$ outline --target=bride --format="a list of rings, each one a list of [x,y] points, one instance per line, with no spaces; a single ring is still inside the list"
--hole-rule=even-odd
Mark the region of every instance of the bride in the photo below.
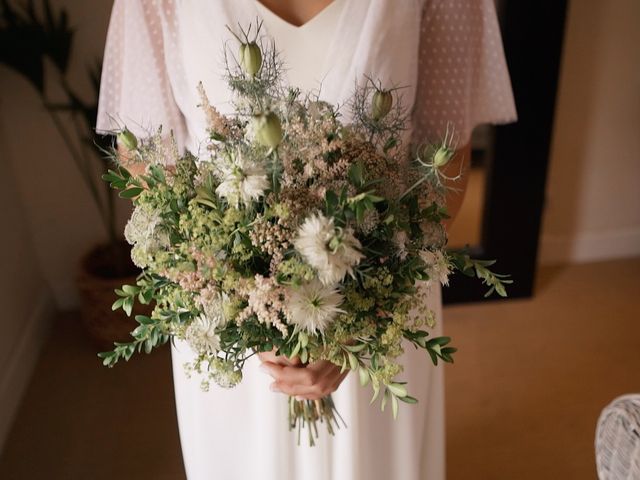
[[[212,104],[223,113],[232,113],[232,98],[224,79],[223,47],[234,39],[226,28],[263,21],[262,34],[274,39],[286,65],[289,84],[319,93],[321,99],[344,106],[354,91],[354,82],[364,82],[366,75],[381,81],[385,88],[402,86],[403,103],[412,108],[412,129],[407,135],[417,141],[441,139],[448,124],[454,125],[460,148],[450,169],[466,168],[470,155],[469,141],[472,129],[480,123],[505,123],[515,120],[516,116],[493,0],[215,0],[115,0],[106,45],[97,129],[107,131],[125,126],[141,137],[162,124],[165,132],[173,131],[180,146],[197,152],[206,135],[205,115],[198,107],[197,83],[202,82]],[[181,443],[187,477],[191,480],[275,479],[336,480],[444,480],[445,472],[443,366],[434,367],[425,353],[408,348],[401,362],[406,366],[400,378],[409,382],[420,404],[403,408],[397,421],[368,403],[370,392],[330,363],[320,362],[306,366],[265,353],[246,364],[244,381],[232,391],[214,388],[208,393],[201,392],[198,382],[186,378],[182,366],[192,358],[188,345],[179,341],[172,348],[173,375]],[[296,437],[287,430],[287,401],[283,394],[313,399],[333,392],[337,408],[348,426],[333,437],[322,435],[315,447],[297,446]],[[430,285],[428,306],[438,314],[435,336],[442,335],[441,293],[439,284]],[[447,199],[449,211],[454,217],[463,198],[460,193]],[[344,120],[350,119],[348,109],[343,109]]]

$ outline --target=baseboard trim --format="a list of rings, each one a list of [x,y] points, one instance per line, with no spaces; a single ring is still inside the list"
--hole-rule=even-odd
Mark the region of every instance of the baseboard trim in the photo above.
[[[543,235],[541,239],[539,260],[542,265],[569,263],[582,263],[629,257],[640,256],[640,228],[634,228],[610,232],[594,233],[587,233],[575,236],[565,236]]]
[[[4,446],[16,415],[23,395],[28,385],[40,353],[41,348],[49,332],[55,310],[53,298],[49,291],[45,290],[39,295],[30,315],[22,330],[21,336],[17,340],[7,362],[0,371],[0,452],[4,451]]]

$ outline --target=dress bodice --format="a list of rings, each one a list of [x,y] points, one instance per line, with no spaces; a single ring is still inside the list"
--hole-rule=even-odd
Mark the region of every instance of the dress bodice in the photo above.
[[[234,40],[227,27],[247,26],[263,16],[267,33],[275,38],[279,49],[285,52],[291,82],[316,89],[321,81],[320,99],[339,105],[348,104],[356,85],[365,84],[367,76],[376,79],[385,88],[402,86],[402,104],[411,111],[415,135],[421,139],[438,140],[450,123],[457,130],[461,144],[466,143],[474,126],[484,122],[503,123],[515,120],[516,114],[493,0],[337,0],[302,28],[287,25],[255,0],[115,0],[106,46],[97,130],[114,130],[125,125],[138,135],[144,135],[161,125],[174,131],[180,144],[197,152],[201,141],[206,138],[206,124],[196,86],[202,82],[213,105],[224,113],[233,113],[232,97],[224,79],[224,49],[232,48]],[[342,111],[343,115],[348,122],[348,111]]]
[[[304,91],[319,91],[330,59],[329,43],[317,39],[325,37],[331,38],[335,35],[341,13],[347,0],[334,0],[318,14],[301,26],[296,26],[283,19],[259,2],[255,0],[265,33],[274,40],[285,64],[285,75],[289,84],[294,85]]]

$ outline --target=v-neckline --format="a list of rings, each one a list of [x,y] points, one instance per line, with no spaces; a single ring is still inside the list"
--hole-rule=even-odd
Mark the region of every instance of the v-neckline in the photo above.
[[[253,0],[256,4],[257,8],[261,9],[265,11],[275,19],[281,23],[292,29],[297,30],[301,30],[310,25],[317,22],[321,17],[325,16],[330,9],[337,3],[342,0],[333,0],[319,11],[312,17],[302,24],[300,25],[296,25],[287,20],[276,13],[264,4],[259,0]]]

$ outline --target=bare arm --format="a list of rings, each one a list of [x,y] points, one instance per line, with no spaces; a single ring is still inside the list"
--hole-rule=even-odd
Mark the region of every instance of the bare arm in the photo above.
[[[121,164],[134,176],[139,176],[145,174],[146,168],[146,164],[143,162],[137,162],[132,159],[131,152],[127,148],[120,144],[119,143],[117,147],[118,153],[118,159]]]

